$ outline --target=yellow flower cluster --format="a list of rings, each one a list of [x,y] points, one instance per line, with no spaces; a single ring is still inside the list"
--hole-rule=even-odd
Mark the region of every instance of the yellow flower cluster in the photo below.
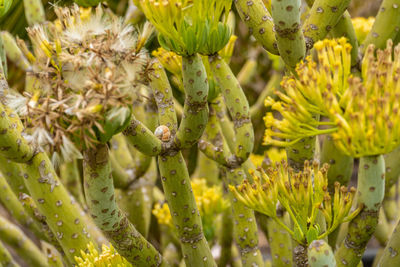
[[[275,100],[269,96],[265,101],[265,105],[271,107],[272,111],[267,113],[264,119],[266,126],[266,130],[264,140],[264,144],[269,144],[281,146],[285,146],[293,144],[305,137],[320,134],[334,132],[335,129],[319,130],[318,126],[336,126],[331,122],[323,122],[319,120],[319,116],[327,116],[328,112],[326,108],[325,97],[329,91],[333,97],[340,98],[349,85],[347,81],[350,76],[351,64],[351,45],[347,43],[345,38],[330,40],[327,39],[317,42],[314,46],[317,53],[317,63],[309,57],[298,65],[296,69],[297,77],[292,76],[283,78],[281,85],[284,92],[276,92],[280,100]],[[282,115],[283,119],[276,119],[273,111],[277,111]]]
[[[355,188],[348,189],[338,183],[335,184],[335,190],[333,201],[327,190],[327,173],[329,166],[325,165],[320,169],[317,162],[310,164],[306,161],[304,165],[304,171],[296,173],[284,161],[273,168],[269,168],[265,171],[260,167],[257,172],[251,172],[254,183],[250,184],[249,180],[244,180],[238,187],[230,186],[230,189],[234,194],[237,199],[250,208],[267,215],[275,220],[292,235],[294,239],[301,243],[309,243],[315,239],[320,239],[326,236],[337,228],[342,222],[347,221],[357,215],[360,209],[358,209],[349,215],[355,193]],[[293,222],[292,227],[285,224],[277,214],[276,209],[279,202],[288,212]],[[318,211],[322,213],[326,220],[326,232],[321,232],[325,227],[318,225],[317,218]]]
[[[88,246],[89,253],[82,251],[81,252],[82,257],[74,257],[78,267],[132,267],[132,265],[116,251],[112,245],[109,247],[103,244],[101,253],[100,255],[98,251],[95,247],[93,243],[89,243]]]
[[[332,136],[337,146],[347,154],[356,157],[385,154],[390,152],[400,145],[400,121],[399,117],[400,113],[400,45],[393,49],[393,43],[389,39],[386,49],[375,51],[374,46],[370,45],[365,52],[362,64],[362,80],[358,78],[349,79],[349,88],[343,96],[340,103],[331,96],[328,96],[325,102],[329,108],[329,118],[337,125],[338,129]]]
[[[211,187],[207,186],[206,180],[201,178],[194,178],[191,182],[193,193],[195,197],[196,203],[200,213],[201,217],[210,219],[223,212],[229,205],[227,200],[223,198],[222,191],[221,187],[217,186],[213,186]],[[152,212],[157,219],[159,224],[162,224],[172,226],[172,220],[168,206],[166,203],[160,204],[156,203]]]
[[[400,145],[400,133],[399,104],[400,85],[399,81],[400,65],[400,45],[393,49],[393,43],[389,39],[386,50],[376,50],[371,44],[366,51],[361,65],[362,69],[361,78],[353,77],[350,73],[350,53],[351,47],[344,38],[335,40],[323,40],[315,44],[318,61],[314,61],[310,58],[298,65],[296,71],[298,77],[285,77],[281,84],[284,92],[277,92],[279,100],[267,98],[265,104],[271,107],[272,111],[267,113],[264,119],[266,126],[264,143],[282,146],[291,145],[306,137],[322,134],[331,134],[338,148],[352,157],[358,157],[383,154],[388,153]],[[274,110],[281,114],[281,120],[275,117]],[[325,117],[321,121],[320,117]]]
[[[375,18],[373,17],[366,18],[362,17],[354,17],[356,18],[352,18],[352,23],[356,34],[357,40],[361,43],[364,41],[369,32],[370,32],[375,21]]]
[[[275,165],[275,164],[287,159],[286,152],[284,149],[280,149],[273,147],[265,151],[266,155],[250,154],[250,159],[254,166],[258,168],[259,167],[263,167],[263,163],[264,164],[269,167]]]

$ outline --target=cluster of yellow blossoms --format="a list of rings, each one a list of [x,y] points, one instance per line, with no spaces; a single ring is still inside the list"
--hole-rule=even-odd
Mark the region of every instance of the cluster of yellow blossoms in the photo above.
[[[355,77],[350,73],[351,65],[350,47],[345,38],[333,40],[324,40],[316,43],[315,48],[317,55],[317,62],[310,57],[296,67],[297,77],[285,77],[281,84],[283,92],[277,92],[279,100],[267,98],[264,103],[273,110],[265,115],[266,128],[264,143],[281,146],[287,146],[293,144],[306,137],[322,134],[331,134],[338,148],[348,155],[355,157],[383,154],[390,152],[400,144],[400,120],[398,119],[400,86],[399,82],[400,64],[400,45],[393,49],[392,40],[388,41],[386,49],[376,51],[372,45],[367,48],[361,64],[361,78]],[[273,111],[279,112],[282,118],[278,120]]]
[[[229,207],[229,204],[227,200],[223,198],[222,188],[218,186],[207,186],[206,180],[202,178],[196,178],[192,180],[191,184],[196,203],[203,221],[203,227],[206,229],[211,229],[215,227],[213,224],[216,220],[216,217]],[[166,203],[160,204],[161,203],[156,203],[152,212],[157,219],[159,224],[166,225],[172,227],[172,220],[168,206]]]
[[[327,173],[329,166],[325,165],[320,169],[317,162],[310,164],[306,161],[304,165],[304,171],[296,173],[289,167],[285,161],[283,161],[270,168],[265,171],[259,167],[258,172],[251,172],[252,177],[254,182],[251,184],[248,180],[244,180],[238,187],[230,186],[230,189],[234,194],[237,199],[250,208],[262,213],[272,218],[291,234],[296,241],[305,244],[310,243],[314,240],[323,238],[336,229],[342,222],[347,221],[357,215],[360,209],[358,209],[350,214],[352,203],[356,190],[355,188],[348,189],[338,183],[335,184],[335,191],[332,199],[327,189]],[[290,216],[293,222],[293,226],[287,226],[277,214],[277,208],[278,204],[283,206]],[[326,225],[320,225],[317,219],[319,212],[325,217]]]
[[[112,245],[108,246],[103,244],[101,253],[100,255],[98,251],[95,247],[93,243],[89,243],[88,246],[88,253],[81,251],[82,257],[74,257],[78,267],[132,267],[132,265],[116,251]]]

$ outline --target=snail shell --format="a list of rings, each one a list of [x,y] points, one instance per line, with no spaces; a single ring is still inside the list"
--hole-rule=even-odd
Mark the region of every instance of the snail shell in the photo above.
[[[171,137],[171,133],[168,127],[164,125],[162,125],[156,128],[154,133],[156,137],[160,139],[160,140],[164,142],[168,142],[169,141]]]

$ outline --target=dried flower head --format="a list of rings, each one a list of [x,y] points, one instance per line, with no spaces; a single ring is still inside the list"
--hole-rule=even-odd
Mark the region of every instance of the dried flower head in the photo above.
[[[267,215],[275,220],[292,235],[294,239],[303,244],[309,243],[316,239],[320,239],[326,236],[337,228],[341,223],[349,220],[358,214],[360,208],[349,215],[353,199],[356,191],[353,187],[349,190],[343,186],[341,188],[339,183],[335,183],[335,192],[332,200],[332,198],[327,190],[327,173],[329,166],[326,164],[320,169],[317,162],[310,164],[307,160],[304,165],[304,171],[296,173],[289,167],[286,161],[282,161],[273,167],[266,170],[259,168],[257,173],[251,172],[254,182],[251,184],[248,180],[244,180],[238,187],[230,186],[230,189],[234,194],[237,199],[250,208]],[[277,206],[279,202],[288,212],[293,222],[293,226],[286,225],[277,214]],[[326,228],[319,225],[316,219],[319,212],[321,212],[325,218],[326,224]]]
[[[171,50],[180,55],[191,55],[197,53],[207,54],[205,55],[216,53],[226,45],[229,40],[231,32],[229,26],[227,25],[228,13],[230,9],[232,1],[228,0],[140,0],[141,7],[146,16],[157,29],[159,32],[159,41],[165,49]]]
[[[32,91],[26,92],[21,95],[17,93],[8,93],[7,98],[8,104],[18,111],[30,132],[34,141],[38,141],[42,146],[48,144],[50,149],[57,152],[56,156],[69,160],[80,155],[79,150],[89,147],[98,142],[104,142],[110,139],[112,135],[121,130],[129,120],[131,115],[131,104],[135,96],[136,89],[142,87],[145,68],[149,60],[149,56],[143,48],[146,38],[152,33],[149,25],[145,26],[142,33],[131,26],[124,24],[122,19],[108,12],[104,12],[100,6],[94,10],[80,9],[76,5],[71,8],[56,7],[55,12],[58,18],[55,22],[50,22],[27,29],[33,48],[33,53],[30,52],[23,41],[19,41],[20,48],[32,65],[32,75],[37,79]]]
[[[92,242],[87,245],[88,248],[88,252],[81,251],[81,257],[74,257],[78,267],[103,267],[107,266],[126,267],[132,267],[132,265],[116,251],[112,245],[109,247],[103,244],[101,253],[99,254],[98,250],[97,250]]]

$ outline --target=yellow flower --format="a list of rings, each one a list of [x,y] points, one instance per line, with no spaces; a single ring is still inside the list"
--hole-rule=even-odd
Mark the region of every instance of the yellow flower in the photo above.
[[[272,168],[266,170],[259,168],[257,173],[252,171],[253,184],[245,180],[238,186],[229,186],[236,199],[250,208],[260,212],[274,219],[293,236],[294,239],[301,243],[310,243],[309,231],[316,233],[313,238],[321,239],[336,229],[342,222],[347,221],[357,215],[360,209],[358,209],[349,215],[352,203],[356,191],[353,187],[349,190],[338,183],[335,184],[334,202],[331,198],[327,189],[327,172],[329,167],[326,163],[321,169],[316,162],[310,164],[306,161],[304,165],[304,171],[296,173],[289,167],[286,161],[282,161],[282,163],[278,163]],[[276,208],[279,202],[288,212],[293,222],[293,226],[286,225],[277,214]],[[319,231],[325,228],[318,224],[317,220],[317,215],[320,210],[325,218],[326,224],[326,232]]]
[[[332,136],[337,146],[345,153],[354,157],[358,157],[385,154],[390,152],[400,145],[400,124],[399,113],[400,101],[399,97],[400,93],[400,44],[393,49],[393,43],[389,39],[386,49],[375,51],[374,46],[370,45],[366,51],[362,63],[362,79],[358,78],[353,78],[349,80],[349,87],[339,103],[328,94],[326,102],[329,109],[329,118],[337,125],[338,129]]]
[[[213,186],[211,187],[207,186],[206,179],[200,178],[194,178],[191,182],[191,184],[196,203],[202,218],[208,218],[211,224],[213,223],[215,216],[222,213],[225,209],[229,207],[227,200],[223,198],[222,188],[218,186]],[[172,220],[168,206],[166,203],[160,204],[156,203],[152,212],[156,217],[159,224],[162,224],[172,226]]]
[[[254,166],[258,167],[262,166],[263,160],[264,162],[265,157],[264,155],[252,154],[250,155],[250,159]]]
[[[112,245],[109,247],[103,244],[101,254],[97,250],[93,244],[94,243],[89,243],[87,247],[89,251],[88,253],[81,251],[82,257],[75,257],[76,264],[80,267],[132,267],[132,265],[116,251]]]
[[[172,226],[172,219],[171,217],[169,208],[167,204],[166,203],[160,204],[161,203],[156,203],[152,211],[153,215],[156,217],[159,224],[168,225]]]
[[[328,116],[329,113],[326,107],[326,94],[335,99],[340,99],[348,87],[348,78],[351,77],[350,71],[351,69],[351,45],[347,43],[345,38],[319,41],[314,45],[317,55],[317,61],[314,61],[311,57],[307,57],[305,61],[300,63],[296,69],[297,77],[292,76],[284,78],[281,84],[283,92],[276,92],[280,100],[275,100],[269,97],[265,100],[265,105],[271,107],[272,111],[267,113],[264,118],[266,129],[264,140],[264,144],[270,144],[280,146],[287,146],[297,142],[305,137],[328,133],[336,132],[335,123],[330,121],[326,122],[319,120],[319,116]],[[276,119],[273,112],[280,112],[282,119]],[[320,126],[328,126],[327,129],[322,130],[318,128]]]
[[[364,41],[369,32],[370,32],[375,21],[375,18],[373,17],[366,18],[362,17],[355,17],[357,18],[352,18],[352,22],[357,38],[358,42],[361,43]]]

